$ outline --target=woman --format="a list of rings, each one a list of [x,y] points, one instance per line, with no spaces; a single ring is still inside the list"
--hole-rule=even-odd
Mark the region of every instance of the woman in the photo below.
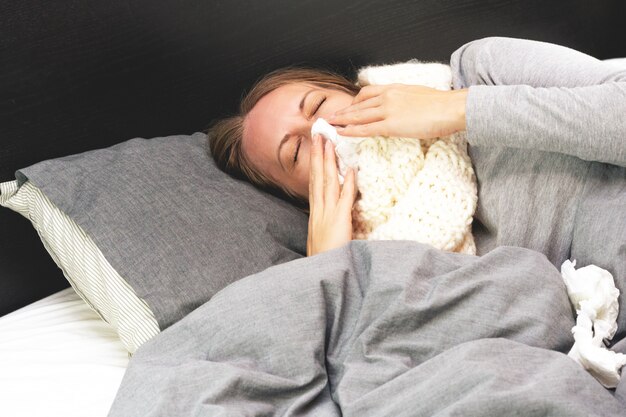
[[[319,116],[338,126],[341,135],[366,136],[375,134],[422,138],[442,136],[464,129],[464,102],[467,89],[450,92],[444,92],[420,86],[397,85],[389,87],[368,86],[360,89],[351,81],[338,74],[323,70],[300,68],[285,68],[270,73],[257,83],[241,103],[241,115],[217,122],[210,130],[212,154],[220,168],[235,176],[246,178],[259,187],[278,191],[299,207],[304,208],[310,204],[310,218],[307,254],[311,255],[341,246],[352,239],[351,208],[356,196],[354,173],[348,175],[340,197],[332,142],[323,143],[319,138],[311,137],[311,126]],[[336,118],[351,117],[352,113],[340,113],[341,110],[355,111],[354,116],[359,118],[363,108],[366,117],[362,122],[370,120],[371,106],[379,101],[381,92],[401,95],[400,101],[411,100],[409,107],[428,107],[417,118],[407,110],[407,103],[397,109],[389,107],[389,113],[395,112],[401,120],[392,120],[391,124],[348,125],[342,130],[340,121],[333,121],[333,114],[337,112]],[[276,133],[282,130],[291,134],[279,137]]]
[[[340,128],[339,133],[346,136],[377,135],[430,138],[466,129],[469,148],[479,186],[479,196],[474,228],[478,254],[483,254],[500,245],[522,246],[543,252],[557,267],[578,249],[580,266],[595,258],[606,262],[596,264],[605,268],[615,260],[600,255],[594,245],[601,242],[614,257],[626,251],[626,186],[626,66],[612,65],[566,47],[530,40],[494,37],[482,39],[465,44],[453,53],[450,60],[454,90],[445,92],[422,87],[398,84],[356,88],[351,81],[331,72],[305,69],[287,69],[275,71],[259,81],[242,102],[240,115],[220,121],[209,130],[212,154],[220,168],[235,176],[247,178],[256,186],[281,191],[301,207],[310,206],[308,256],[340,246],[351,240],[351,207],[355,198],[354,173],[348,176],[342,190],[338,184],[332,144],[310,137],[311,124],[320,116]],[[626,272],[622,265],[611,273]],[[611,233],[598,241],[596,234]],[[619,197],[606,197],[603,192]]]

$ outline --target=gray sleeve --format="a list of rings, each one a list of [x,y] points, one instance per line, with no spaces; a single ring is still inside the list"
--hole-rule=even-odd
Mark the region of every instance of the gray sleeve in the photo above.
[[[474,146],[500,146],[536,149],[573,155],[585,160],[601,161],[626,167],[626,68],[607,63],[578,51],[563,46],[531,40],[499,37],[489,37],[470,42],[462,46],[451,55],[451,65],[454,89],[469,88],[466,109],[466,128],[468,142]]]

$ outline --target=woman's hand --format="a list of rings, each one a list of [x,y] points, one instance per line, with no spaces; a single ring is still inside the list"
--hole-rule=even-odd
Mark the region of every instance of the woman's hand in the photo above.
[[[342,188],[339,183],[333,143],[328,140],[323,147],[321,135],[314,135],[310,156],[309,201],[310,211],[308,228],[307,251],[307,256],[312,256],[316,254],[342,246],[352,240],[352,220],[351,211],[356,197],[355,174],[351,168],[346,175]]]
[[[345,136],[388,136],[427,139],[448,135],[465,129],[465,108],[468,89],[444,91],[418,85],[391,84],[389,85],[370,85],[363,87],[353,100],[351,105],[337,112],[328,122],[334,125],[345,125],[346,127],[337,129],[338,133]]]

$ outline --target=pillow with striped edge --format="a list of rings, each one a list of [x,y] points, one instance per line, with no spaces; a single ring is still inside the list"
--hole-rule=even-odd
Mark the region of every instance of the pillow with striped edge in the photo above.
[[[308,216],[286,201],[257,189],[248,183],[232,178],[217,168],[210,154],[207,135],[198,132],[191,135],[179,135],[148,139],[134,138],[110,147],[43,161],[15,172],[16,180],[0,183],[0,204],[21,214],[30,220],[46,249],[75,290],[100,317],[115,328],[123,344],[131,355],[145,342],[207,301],[217,292],[232,282],[275,265],[305,256]]]
[[[77,294],[106,322],[115,328],[123,344],[131,355],[140,345],[160,332],[159,327],[154,315],[145,302],[139,298],[128,284],[109,263],[93,241],[81,228],[59,209],[35,186],[28,181],[19,188],[17,180],[0,183],[0,204],[21,214],[31,221],[44,246]]]

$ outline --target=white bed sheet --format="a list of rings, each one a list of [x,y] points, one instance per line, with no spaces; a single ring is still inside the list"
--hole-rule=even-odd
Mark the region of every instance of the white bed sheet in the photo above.
[[[97,314],[70,287],[24,307],[0,318],[0,416],[13,417],[57,417],[98,417],[107,415],[128,364],[128,353],[110,326],[99,318]]]

